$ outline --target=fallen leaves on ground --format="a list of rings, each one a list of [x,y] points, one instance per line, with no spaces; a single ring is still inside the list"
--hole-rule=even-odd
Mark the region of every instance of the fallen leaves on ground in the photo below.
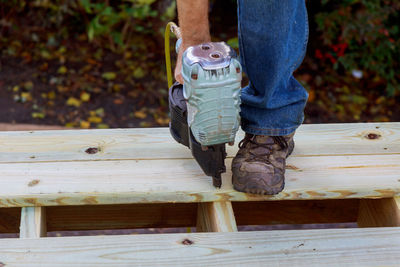
[[[81,105],[81,101],[74,97],[69,97],[66,103],[69,106],[79,107]]]

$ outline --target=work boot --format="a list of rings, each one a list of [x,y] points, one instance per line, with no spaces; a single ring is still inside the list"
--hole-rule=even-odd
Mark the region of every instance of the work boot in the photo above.
[[[239,144],[239,150],[232,163],[232,182],[235,190],[248,193],[268,195],[276,194],[282,191],[284,187],[284,176],[286,163],[286,159],[292,152],[294,148],[294,143],[293,139],[294,133],[286,136],[267,136],[246,134],[244,139]]]

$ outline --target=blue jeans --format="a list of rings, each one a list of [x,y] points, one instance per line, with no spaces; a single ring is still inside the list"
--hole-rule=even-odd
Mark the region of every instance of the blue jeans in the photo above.
[[[293,76],[293,72],[301,63],[305,54],[308,38],[308,21],[305,0],[238,0],[238,20],[240,57],[243,68],[250,81],[249,85],[242,89],[242,102],[241,109],[242,127],[245,132],[258,135],[269,135],[276,136],[287,135],[293,132],[300,126],[304,119],[304,110],[308,96],[307,92]]]

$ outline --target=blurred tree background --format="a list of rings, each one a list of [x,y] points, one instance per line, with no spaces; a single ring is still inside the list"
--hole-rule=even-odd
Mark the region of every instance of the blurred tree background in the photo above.
[[[87,128],[166,126],[168,122],[168,107],[166,74],[163,50],[163,34],[166,23],[176,19],[176,3],[172,0],[127,0],[123,1],[103,0],[0,0],[0,122],[47,124]],[[310,24],[310,35],[307,55],[302,66],[296,71],[295,76],[310,93],[309,102],[306,111],[306,122],[400,121],[400,110],[395,103],[400,103],[400,1],[393,0],[307,0]],[[236,49],[238,44],[236,34],[236,1],[211,0],[210,5],[210,22],[214,41],[226,41]]]

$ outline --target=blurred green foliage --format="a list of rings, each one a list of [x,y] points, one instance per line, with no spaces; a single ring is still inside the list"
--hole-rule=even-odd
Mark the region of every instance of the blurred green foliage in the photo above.
[[[166,22],[176,18],[176,4],[174,0],[0,0],[0,89],[0,98],[12,100],[2,108],[4,114],[17,109],[11,116],[0,116],[0,121],[11,121],[31,123],[61,124],[69,127],[96,128],[114,127],[151,126],[168,124],[166,79],[163,64],[163,33]]]
[[[322,11],[315,15],[315,19],[323,41],[324,46],[319,48],[316,52],[315,56],[321,60],[320,64],[326,69],[332,64],[337,73],[342,74],[337,71],[341,68],[357,77],[362,77],[373,81],[385,83],[387,96],[392,96],[400,91],[400,1],[396,0],[344,0],[340,1],[330,0],[322,0]]]
[[[96,41],[107,40],[110,49],[114,51],[126,48],[132,41],[137,34],[148,34],[152,35],[160,33],[161,29],[153,28],[156,26],[175,18],[175,12],[176,6],[175,1],[169,0],[160,1],[152,0],[126,0],[120,1],[112,0],[108,1],[96,0],[36,0],[32,1],[20,0],[0,0],[2,15],[8,17],[14,15],[27,17],[38,27],[51,29],[58,28],[58,36],[64,39],[83,32],[87,33],[89,41]],[[19,25],[13,25],[15,28]]]
[[[152,9],[150,6],[155,0],[131,0],[129,4],[124,3],[114,7],[109,5],[107,2],[95,3],[90,0],[83,0],[79,2],[83,6],[86,13],[92,16],[87,28],[87,33],[90,41],[99,36],[105,37],[110,36],[115,43],[122,47],[126,45],[128,36],[127,36],[129,27],[133,27],[135,31],[141,32],[145,31],[148,25],[142,25],[147,23],[147,18],[157,16],[157,11]],[[137,21],[141,21],[143,23],[137,23]]]

